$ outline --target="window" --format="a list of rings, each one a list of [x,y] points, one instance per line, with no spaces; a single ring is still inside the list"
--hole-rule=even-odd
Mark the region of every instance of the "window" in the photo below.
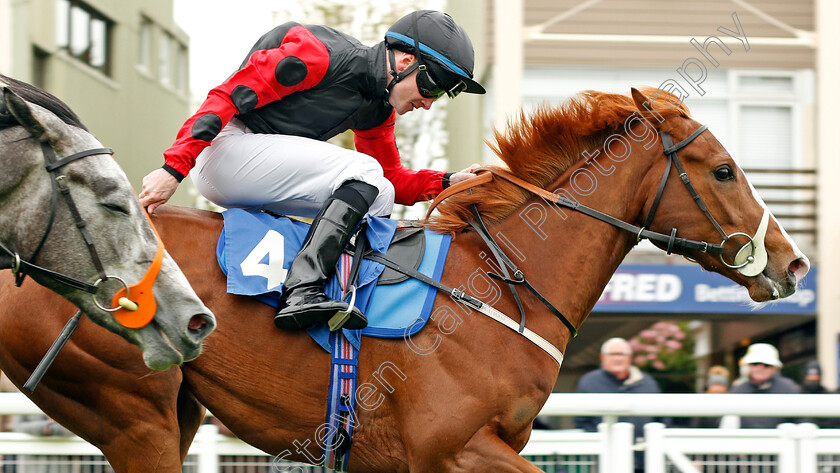
[[[159,39],[158,48],[158,76],[162,84],[168,85],[172,84],[171,52],[173,39],[169,33],[162,32]]]
[[[672,78],[689,93],[687,104],[694,119],[709,126],[710,130],[729,152],[742,169],[747,170],[747,176],[776,217],[806,253],[814,247],[815,190],[813,117],[815,80],[813,70],[755,69],[730,69],[710,70],[703,84],[705,94],[700,96],[682,80],[674,79],[673,70],[636,68],[632,69],[575,66],[549,67],[530,66],[524,71],[522,89],[523,105],[527,109],[544,101],[559,103],[584,88],[627,93],[631,85],[658,85]],[[488,94],[485,121],[488,132],[492,119],[492,94]],[[486,147],[486,162],[492,162],[496,159]]]
[[[33,49],[32,72],[32,84],[40,88],[44,89],[48,88],[47,81],[47,67],[49,56],[48,52],[36,46]]]
[[[188,92],[188,86],[187,82],[188,78],[188,55],[186,46],[179,43],[178,45],[176,69],[177,78],[175,86],[176,85],[177,90],[184,92]]]
[[[94,68],[107,75],[111,74],[110,58],[111,52],[111,35],[112,21],[86,4],[78,0],[56,0],[56,20],[55,29],[57,46],[76,59]]]
[[[788,169],[798,167],[799,163],[795,161],[796,153],[793,142],[793,135],[795,128],[793,124],[793,107],[782,105],[745,105],[738,107],[739,117],[738,121],[739,135],[737,157],[740,165],[745,168]]]
[[[152,22],[148,18],[142,17],[139,32],[138,42],[139,46],[138,57],[138,65],[147,71],[151,71],[152,37]]]

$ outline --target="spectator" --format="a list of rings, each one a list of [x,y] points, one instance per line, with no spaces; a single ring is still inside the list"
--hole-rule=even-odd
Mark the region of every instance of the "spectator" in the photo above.
[[[824,394],[829,391],[821,384],[821,368],[817,360],[810,360],[805,364],[802,388],[802,393],[813,394]]]
[[[811,360],[805,363],[802,387],[802,392],[808,394],[826,394],[831,392],[821,384],[821,368],[818,360]],[[816,424],[819,428],[840,428],[840,419],[827,417],[814,417],[812,418],[802,418],[799,422],[808,422]]]
[[[600,358],[602,367],[584,375],[578,383],[576,391],[583,393],[659,393],[660,389],[652,377],[631,364],[632,354],[631,346],[625,339],[616,337],[610,339],[602,344]],[[656,421],[651,417],[619,417],[618,422],[631,422],[634,426],[634,437],[639,441],[645,437],[643,428],[646,423]],[[601,421],[601,417],[575,417],[575,427],[588,431],[597,431],[597,426]],[[640,473],[644,471],[644,452],[638,450],[635,454],[635,472]]]
[[[782,367],[777,348],[767,343],[757,343],[749,346],[746,354],[741,361],[742,365],[748,366],[748,375],[747,380],[732,387],[730,393],[801,393],[800,387],[793,381],[780,375],[777,370]],[[775,417],[742,417],[741,422],[741,428],[774,428],[779,424],[785,422],[795,422],[795,420]]]
[[[722,366],[715,365],[710,368],[707,376],[705,393],[710,394],[724,394],[729,392],[729,370]],[[737,427],[737,416],[724,416],[723,418],[719,417],[698,417],[693,419],[691,426],[697,428]]]

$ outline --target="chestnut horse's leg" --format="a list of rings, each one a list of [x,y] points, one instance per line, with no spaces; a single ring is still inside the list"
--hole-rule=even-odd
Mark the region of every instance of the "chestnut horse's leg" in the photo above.
[[[178,424],[180,431],[180,445],[181,463],[185,462],[188,451],[197,431],[201,424],[205,415],[206,410],[195,397],[192,392],[186,384],[182,383],[178,394],[177,405]]]
[[[445,452],[445,448],[436,449],[434,445],[423,446],[429,450],[421,452],[409,453],[409,468],[411,472],[421,472],[474,473],[478,472],[507,473],[544,473],[544,471],[522,457],[507,443],[503,440],[489,427],[484,427],[473,435],[461,449],[454,454],[454,458]],[[516,444],[524,445],[530,433],[530,429],[515,440]]]
[[[458,472],[479,472],[544,473],[544,471],[522,457],[507,443],[488,427],[484,427],[476,433],[456,456],[455,466],[445,471]],[[522,441],[522,445],[526,442],[530,432],[530,428]]]
[[[160,372],[150,370],[143,364],[140,350],[118,336],[83,317],[77,329],[31,397],[46,414],[99,448],[117,473],[181,473],[182,444],[190,442],[200,417],[195,414],[202,410],[189,393],[179,394],[183,377],[179,367]],[[29,281],[21,288],[14,288],[11,273],[3,272],[0,276],[0,364],[16,385],[22,385],[75,309],[71,304],[52,292]],[[192,414],[177,412],[191,406]],[[182,431],[188,434],[190,438],[182,438]]]

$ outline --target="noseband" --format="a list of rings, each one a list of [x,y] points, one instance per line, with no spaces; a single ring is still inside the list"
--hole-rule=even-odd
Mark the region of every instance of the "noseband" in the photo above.
[[[98,148],[82,151],[58,160],[49,141],[44,140],[40,142],[45,162],[45,167],[51,178],[52,192],[50,213],[45,231],[32,255],[27,259],[22,259],[18,254],[0,243],[0,269],[12,269],[16,285],[20,286],[26,275],[37,276],[90,294],[95,305],[103,311],[115,313],[115,318],[126,327],[137,328],[144,326],[155,316],[154,297],[149,301],[152,285],[159,271],[164,253],[162,242],[155,231],[158,247],[152,264],[138,284],[130,286],[120,277],[107,275],[85,221],[80,214],[71,195],[66,176],[59,171],[62,167],[72,162],[89,156],[114,153],[111,148]],[[38,266],[35,262],[52,229],[56,213],[59,194],[63,197],[84,240],[93,264],[100,278],[92,284],[82,280]],[[112,300],[113,308],[103,307],[96,297],[101,283],[113,278],[123,285]],[[138,303],[129,299],[131,288],[141,288],[140,297],[146,304],[138,317],[125,314],[138,311]],[[148,297],[143,297],[147,291]]]

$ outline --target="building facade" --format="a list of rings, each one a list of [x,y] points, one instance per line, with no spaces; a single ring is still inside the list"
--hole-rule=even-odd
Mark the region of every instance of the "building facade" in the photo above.
[[[489,138],[492,127],[503,127],[509,115],[543,102],[557,103],[584,89],[627,93],[631,87],[652,86],[668,90],[684,99],[696,120],[707,124],[747,174],[778,219],[810,259],[814,268],[798,297],[812,297],[753,311],[745,302],[712,307],[716,296],[724,302],[744,299],[728,280],[700,282],[700,268],[642,245],[632,252],[610,285],[569,350],[561,377],[561,390],[573,389],[575,376],[597,364],[599,343],[611,336],[630,336],[661,319],[694,320],[701,366],[719,362],[734,368],[748,343],[764,341],[776,344],[795,378],[802,363],[816,357],[821,362],[826,385],[837,386],[840,313],[834,284],[840,277],[837,270],[840,214],[831,208],[831,177],[838,166],[831,140],[837,124],[832,112],[840,103],[836,86],[840,41],[835,22],[840,18],[840,6],[829,0],[772,1],[711,0],[704,2],[645,0],[514,0],[502,2],[464,0],[449,2],[453,16],[466,11],[482,18],[483,26],[471,31],[485,36],[479,43],[479,73],[489,92],[478,104],[452,102],[449,114],[482,114],[481,124],[461,118],[452,123],[453,148],[462,164],[496,159],[470,133]],[[669,305],[669,299],[641,307],[632,300],[617,300],[631,293],[619,291],[612,301],[609,288],[628,287],[628,273],[678,281],[683,289],[681,305]],[[720,289],[697,293],[696,285]]]
[[[67,103],[104,145],[115,149],[115,157],[139,191],[143,175],[162,164],[162,151],[170,146],[178,129],[190,112],[188,81],[188,37],[173,21],[173,0],[148,1],[139,0],[0,0],[0,72],[43,88]],[[187,189],[181,189],[172,202],[186,204],[190,202]]]

